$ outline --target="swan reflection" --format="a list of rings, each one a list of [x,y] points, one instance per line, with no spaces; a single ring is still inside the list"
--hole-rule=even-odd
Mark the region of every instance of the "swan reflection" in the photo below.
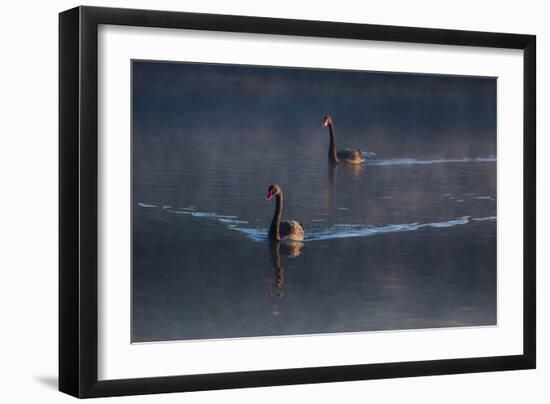
[[[290,257],[296,257],[301,255],[304,244],[303,242],[290,242],[282,244],[279,242],[273,242],[269,244],[270,260],[275,272],[273,280],[271,280],[271,286],[268,294],[271,298],[279,300],[283,298],[284,296],[285,269],[281,263],[281,248],[284,254]],[[272,311],[272,314],[276,316],[281,314],[278,304],[274,303]]]

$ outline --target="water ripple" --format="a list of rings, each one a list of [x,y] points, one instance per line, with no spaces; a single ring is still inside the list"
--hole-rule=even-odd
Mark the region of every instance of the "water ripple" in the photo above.
[[[472,158],[450,159],[441,159],[421,160],[413,158],[385,159],[372,159],[367,161],[366,164],[369,165],[385,166],[390,165],[418,165],[437,164],[456,163],[479,162],[496,162],[496,157],[480,157],[478,158]]]
[[[459,225],[464,225],[473,222],[496,221],[496,216],[479,217],[465,216],[450,220],[437,222],[423,223],[418,223],[392,224],[380,226],[367,225],[363,224],[334,224],[320,230],[306,228],[306,237],[304,241],[312,241],[360,237],[367,237],[382,234],[395,233],[413,231],[429,228],[447,228]],[[191,207],[177,209],[171,210],[165,209],[165,212],[176,214],[185,215],[210,220],[214,220],[226,226],[227,229],[237,231],[253,241],[264,242],[267,240],[267,229],[261,228],[249,228],[241,226],[250,222],[240,219],[236,216],[232,215],[224,215],[211,212],[202,212],[196,211]],[[158,205],[143,203],[138,203],[138,206],[146,208],[158,207]],[[319,220],[313,220],[315,223]]]

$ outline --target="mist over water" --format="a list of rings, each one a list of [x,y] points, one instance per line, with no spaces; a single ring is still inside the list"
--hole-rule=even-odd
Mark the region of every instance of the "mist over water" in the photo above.
[[[263,68],[212,65],[133,62],[133,201],[132,338],[133,342],[486,325],[496,324],[496,80],[491,78],[458,77]],[[285,197],[284,219],[298,219],[305,227],[305,242],[273,246],[265,240],[275,203],[264,200],[269,184],[281,184]],[[328,132],[320,123],[328,113],[334,118],[337,148],[356,147],[375,153],[363,166],[332,165],[327,162]]]

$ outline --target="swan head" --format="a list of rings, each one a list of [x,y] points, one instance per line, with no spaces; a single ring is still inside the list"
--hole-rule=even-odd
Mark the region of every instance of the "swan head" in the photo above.
[[[279,195],[282,191],[281,187],[279,185],[275,184],[269,186],[267,195],[266,200],[270,201],[274,196]]]
[[[328,127],[326,126],[332,125],[333,122],[331,117],[329,116],[325,116],[323,120],[323,127]]]

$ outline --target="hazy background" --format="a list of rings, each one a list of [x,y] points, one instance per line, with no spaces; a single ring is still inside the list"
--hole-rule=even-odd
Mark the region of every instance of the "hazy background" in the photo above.
[[[254,146],[269,146],[263,134],[275,131],[290,136],[296,148],[317,143],[322,116],[329,114],[334,118],[337,131],[342,136],[359,135],[366,148],[377,151],[379,157],[435,157],[487,156],[496,154],[496,79],[459,76],[353,72],[336,70],[278,68],[246,66],[235,67],[220,65],[133,62],[133,89],[134,135],[137,140],[159,141],[159,129],[165,130],[161,136],[222,133],[238,136],[235,141],[254,142]],[[338,137],[340,146],[345,146],[345,137]],[[156,135],[149,138],[150,130]],[[157,153],[162,150],[148,150]]]

